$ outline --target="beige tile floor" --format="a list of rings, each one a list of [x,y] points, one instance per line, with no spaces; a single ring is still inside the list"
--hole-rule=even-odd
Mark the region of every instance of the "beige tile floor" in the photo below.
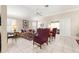
[[[79,51],[79,46],[75,40],[75,38],[71,37],[62,37],[58,35],[57,35],[56,39],[52,41],[47,45],[45,43],[42,47],[42,49],[41,49],[36,45],[33,46],[33,41],[28,41],[27,39],[21,38],[17,38],[17,39],[16,43],[15,40],[9,39],[7,40],[9,40],[8,43],[8,48],[6,52],[7,53],[78,53]]]

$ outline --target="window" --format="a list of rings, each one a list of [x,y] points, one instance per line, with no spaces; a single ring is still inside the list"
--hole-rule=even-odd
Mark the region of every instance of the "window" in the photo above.
[[[50,23],[48,27],[52,30],[52,28],[56,28],[59,29],[59,22],[54,22],[56,23]]]
[[[33,21],[32,24],[32,28],[36,30],[37,26],[37,22],[35,21]]]
[[[13,32],[14,29],[16,29],[16,21],[17,20],[13,19],[8,18],[7,21],[7,32]]]

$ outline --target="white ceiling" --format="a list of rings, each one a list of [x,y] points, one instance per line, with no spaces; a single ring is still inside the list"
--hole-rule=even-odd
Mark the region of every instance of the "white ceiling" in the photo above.
[[[79,7],[79,6],[75,5],[50,5],[47,7],[44,6],[46,5],[8,5],[7,8],[7,12],[8,16],[14,17],[25,18],[23,19],[36,16],[47,16],[54,15],[56,13],[63,12],[75,9],[78,9]],[[36,12],[40,13],[41,14],[36,14]]]

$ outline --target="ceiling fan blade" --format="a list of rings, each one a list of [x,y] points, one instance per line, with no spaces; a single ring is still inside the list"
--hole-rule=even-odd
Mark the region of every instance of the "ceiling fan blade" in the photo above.
[[[42,16],[39,12],[36,12],[37,15]]]

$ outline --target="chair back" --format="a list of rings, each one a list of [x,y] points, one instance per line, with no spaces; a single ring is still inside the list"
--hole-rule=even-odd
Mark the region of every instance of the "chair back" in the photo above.
[[[46,42],[48,42],[49,30],[47,29],[40,28],[42,29],[37,29],[37,31],[38,35],[36,40],[35,40],[37,43],[42,44]]]
[[[52,36],[55,38],[57,32],[57,28],[53,28],[52,31]]]
[[[57,28],[53,28],[53,30],[52,30],[55,35],[57,31]]]

